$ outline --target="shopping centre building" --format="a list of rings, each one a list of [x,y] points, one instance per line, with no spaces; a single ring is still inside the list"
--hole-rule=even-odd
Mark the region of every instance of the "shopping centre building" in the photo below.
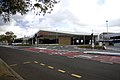
[[[75,34],[77,33],[71,33],[54,31],[47,31],[41,30],[39,31],[34,35],[35,36],[28,41],[32,44],[36,44],[34,43],[39,44],[53,44],[68,45],[81,45],[85,44],[83,45],[90,44],[91,44],[91,39],[95,42],[97,38],[97,35],[93,35],[93,36],[92,38],[91,34],[79,33]]]
[[[26,37],[21,38],[17,39],[14,40],[14,43],[29,44],[51,44],[66,45],[86,45],[90,44],[91,45],[92,43],[97,44],[100,46],[103,46],[104,43],[106,46],[113,45],[119,47],[120,47],[120,33],[106,33],[104,32],[98,35],[97,34],[87,33],[75,33],[65,32],[51,31],[39,30],[38,33],[37,31],[35,35],[34,33],[34,36],[30,38]]]

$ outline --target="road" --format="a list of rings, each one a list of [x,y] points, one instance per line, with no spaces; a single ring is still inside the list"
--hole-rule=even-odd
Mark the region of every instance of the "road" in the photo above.
[[[62,56],[52,55],[39,53],[29,52],[21,50],[10,48],[0,47],[0,57],[8,64],[19,74],[26,80],[120,80],[120,64],[109,64],[103,63],[96,61],[84,59],[78,58],[70,58]]]

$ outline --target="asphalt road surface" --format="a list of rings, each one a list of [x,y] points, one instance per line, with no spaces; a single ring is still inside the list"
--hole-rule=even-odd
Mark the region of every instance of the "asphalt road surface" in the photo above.
[[[84,59],[78,58],[70,58],[62,56],[54,55],[45,54],[39,53],[29,52],[21,50],[15,49],[10,48],[0,47],[0,57],[10,66],[19,74],[26,80],[120,80],[120,64],[113,64],[101,63],[101,62]]]

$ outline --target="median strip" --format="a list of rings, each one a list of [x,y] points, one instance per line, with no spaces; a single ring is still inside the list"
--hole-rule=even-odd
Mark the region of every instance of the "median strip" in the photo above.
[[[67,72],[66,71],[59,69],[58,70],[59,72],[63,73]]]
[[[72,74],[70,75],[77,78],[81,78],[82,76],[76,74]]]

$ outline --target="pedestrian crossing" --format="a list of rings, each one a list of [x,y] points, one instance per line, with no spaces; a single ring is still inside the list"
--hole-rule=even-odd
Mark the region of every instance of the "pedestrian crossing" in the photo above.
[[[120,56],[114,56],[108,55],[94,54],[90,53],[92,54],[88,54],[81,51],[76,51],[62,50],[47,49],[35,48],[25,48],[21,50],[23,50],[30,51],[38,53],[42,53],[52,55],[65,56],[69,58],[80,58],[94,60],[102,62],[111,63],[119,63],[120,65]],[[102,53],[104,53],[103,51]]]

